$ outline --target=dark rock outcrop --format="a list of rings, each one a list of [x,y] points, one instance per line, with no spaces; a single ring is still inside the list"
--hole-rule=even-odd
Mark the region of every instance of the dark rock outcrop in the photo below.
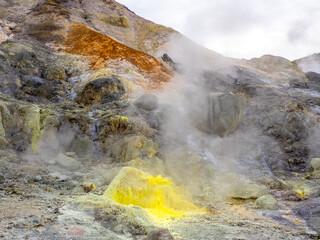
[[[124,87],[121,81],[117,76],[113,75],[109,77],[104,77],[91,80],[84,88],[80,93],[76,100],[78,103],[86,105],[101,104],[107,103],[112,101],[119,100],[124,93],[125,91]]]

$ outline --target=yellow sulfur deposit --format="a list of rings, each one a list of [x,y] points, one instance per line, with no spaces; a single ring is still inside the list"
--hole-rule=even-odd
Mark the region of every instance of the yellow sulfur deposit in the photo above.
[[[135,168],[129,167],[124,167],[111,183],[105,193],[104,196],[124,205],[133,205],[140,206],[146,209],[154,215],[159,218],[182,217],[186,212],[191,211],[198,210],[198,208],[190,202],[182,195],[177,187],[167,179],[160,176],[154,177],[151,175]]]
[[[302,197],[304,197],[303,191],[299,190],[295,191]]]

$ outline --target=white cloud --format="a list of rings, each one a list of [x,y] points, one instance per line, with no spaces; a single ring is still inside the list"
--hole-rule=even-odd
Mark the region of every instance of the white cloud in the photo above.
[[[197,42],[211,49],[227,56],[242,58],[258,57],[264,54],[270,54],[282,56],[292,60],[298,58],[320,51],[320,26],[319,22],[320,16],[320,1],[316,0],[200,0],[196,1],[190,0],[164,0],[160,1],[140,0],[119,0],[119,2],[125,5],[142,17],[175,29]]]

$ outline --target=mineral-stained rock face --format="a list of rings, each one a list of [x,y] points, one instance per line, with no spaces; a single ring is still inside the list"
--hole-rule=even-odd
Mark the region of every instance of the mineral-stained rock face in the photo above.
[[[153,57],[144,53],[128,47],[104,35],[89,28],[82,24],[78,23],[73,25],[72,24],[68,33],[68,38],[65,40],[64,45],[66,47],[65,51],[69,53],[82,55],[90,57],[91,66],[95,69],[100,69],[106,66],[106,61],[109,60],[118,59],[127,61],[140,69],[143,75],[146,75],[154,81],[159,82],[166,82],[169,80],[172,73],[157,60]],[[156,86],[150,83],[150,86],[145,86],[152,88]]]

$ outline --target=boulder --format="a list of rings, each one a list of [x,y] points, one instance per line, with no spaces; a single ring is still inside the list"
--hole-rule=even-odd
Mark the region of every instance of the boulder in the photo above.
[[[219,93],[213,93],[208,95],[206,99],[202,99],[196,109],[190,113],[197,126],[202,130],[209,133],[216,134],[220,136],[224,136],[234,131],[238,126],[242,119],[244,108],[244,97],[239,95]]]
[[[242,183],[235,183],[230,187],[229,192],[229,196],[235,199],[244,199],[242,200],[251,199],[256,199],[263,196],[268,194],[267,188],[263,186],[251,183],[250,184]]]
[[[150,229],[147,235],[147,239],[145,240],[174,240],[174,239],[171,235],[168,229],[156,228]]]
[[[109,156],[114,158],[118,162],[127,162],[134,159],[141,158],[146,158],[150,159],[156,156],[158,149],[157,145],[151,140],[150,140],[143,136],[131,136],[120,140],[115,143],[111,148],[108,153]]]
[[[261,197],[260,197],[256,200],[254,205],[253,207],[258,209],[269,210],[278,210],[279,208],[279,207],[278,203],[276,199],[270,195],[266,195]]]
[[[67,156],[62,153],[61,153],[55,158],[55,162],[63,168],[68,169],[66,170],[73,171],[79,169],[81,164],[79,161],[73,158]]]
[[[230,94],[212,94],[209,96],[208,115],[208,130],[213,133],[223,136],[232,132],[236,129],[240,122],[241,121],[244,108],[244,97],[236,95]]]
[[[140,96],[135,102],[134,100],[134,105],[139,108],[149,111],[151,111],[157,108],[159,104],[158,101],[159,101],[157,97],[155,95],[151,94],[147,94]]]
[[[124,93],[125,93],[125,89],[120,77],[116,75],[108,75],[104,76],[98,75],[97,77],[89,80],[89,81],[79,93],[76,102],[80,104],[88,105],[101,104],[107,103],[113,101],[119,100]]]

